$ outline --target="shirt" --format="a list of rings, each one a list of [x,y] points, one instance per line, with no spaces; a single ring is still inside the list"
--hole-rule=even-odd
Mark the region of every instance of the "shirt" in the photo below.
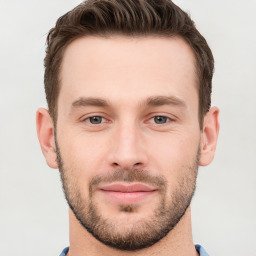
[[[195,247],[200,256],[209,256],[209,254],[205,251],[203,247],[197,244],[196,246],[195,244]],[[61,256],[66,256],[67,253],[69,249],[69,247],[68,247],[64,249],[60,255]]]

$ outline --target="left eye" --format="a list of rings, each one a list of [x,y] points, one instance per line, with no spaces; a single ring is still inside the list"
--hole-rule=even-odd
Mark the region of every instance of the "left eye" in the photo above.
[[[100,116],[91,116],[93,117],[89,117],[84,120],[87,121],[91,123],[92,124],[100,124],[106,121],[106,119]]]
[[[151,117],[150,121],[153,120],[151,121],[157,124],[164,124],[168,122],[169,120],[170,122],[170,118],[163,116],[156,116],[152,118]]]

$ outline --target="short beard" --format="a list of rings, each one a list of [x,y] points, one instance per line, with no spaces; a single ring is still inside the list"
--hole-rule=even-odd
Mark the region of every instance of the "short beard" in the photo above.
[[[136,169],[128,170],[117,170],[104,176],[97,176],[93,177],[89,184],[89,198],[84,199],[79,190],[78,181],[73,178],[70,174],[70,170],[66,170],[56,140],[56,147],[57,159],[64,193],[69,206],[80,223],[91,235],[104,244],[113,248],[121,250],[132,251],[143,249],[152,246],[166,236],[176,225],[184,215],[192,200],[196,186],[196,181],[198,170],[198,164],[200,153],[199,149],[193,164],[182,169],[184,175],[178,179],[176,188],[170,196],[169,201],[166,193],[167,187],[167,182],[165,178],[161,176],[151,176],[148,171]],[[120,224],[118,227],[117,222],[105,218],[97,207],[97,203],[94,199],[94,193],[97,186],[102,182],[115,182],[113,181],[130,182],[142,182],[157,187],[161,196],[160,202],[157,208],[153,212],[153,216],[149,219],[141,220],[131,225],[125,231],[120,231]],[[136,205],[126,205],[120,205],[120,212],[125,212],[130,215],[136,212]]]

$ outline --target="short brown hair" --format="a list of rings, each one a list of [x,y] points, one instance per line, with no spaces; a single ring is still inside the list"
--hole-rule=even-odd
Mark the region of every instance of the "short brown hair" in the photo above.
[[[76,39],[89,35],[108,37],[115,34],[127,36],[154,36],[165,37],[178,36],[182,38],[189,44],[193,51],[196,59],[196,65],[199,84],[199,118],[201,129],[204,115],[209,111],[211,104],[212,78],[214,67],[214,61],[212,53],[204,37],[199,33],[189,15],[178,7],[170,0],[87,0],[82,3],[69,12],[59,18],[56,23],[55,27],[50,30],[47,39],[47,44],[45,62],[45,71],[44,80],[47,103],[49,108],[49,112],[55,123],[57,119],[57,101],[60,88],[59,73],[64,52],[67,46]]]

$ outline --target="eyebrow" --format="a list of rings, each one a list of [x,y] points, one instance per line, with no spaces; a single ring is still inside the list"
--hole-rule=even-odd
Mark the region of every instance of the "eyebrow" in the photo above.
[[[153,96],[148,98],[145,105],[152,106],[172,105],[177,106],[184,108],[188,107],[187,106],[187,104],[181,99],[177,97],[173,96]]]
[[[148,98],[143,102],[139,105],[146,106],[152,106],[150,107],[158,106],[169,105],[178,106],[186,109],[187,105],[182,99],[174,96],[153,96]],[[82,97],[72,103],[72,108],[76,108],[90,106],[107,107],[111,106],[110,105],[107,100],[101,98],[87,97]]]
[[[79,107],[94,106],[105,107],[109,106],[108,102],[105,100],[100,98],[86,97],[82,97],[72,103],[72,107],[76,108]]]

